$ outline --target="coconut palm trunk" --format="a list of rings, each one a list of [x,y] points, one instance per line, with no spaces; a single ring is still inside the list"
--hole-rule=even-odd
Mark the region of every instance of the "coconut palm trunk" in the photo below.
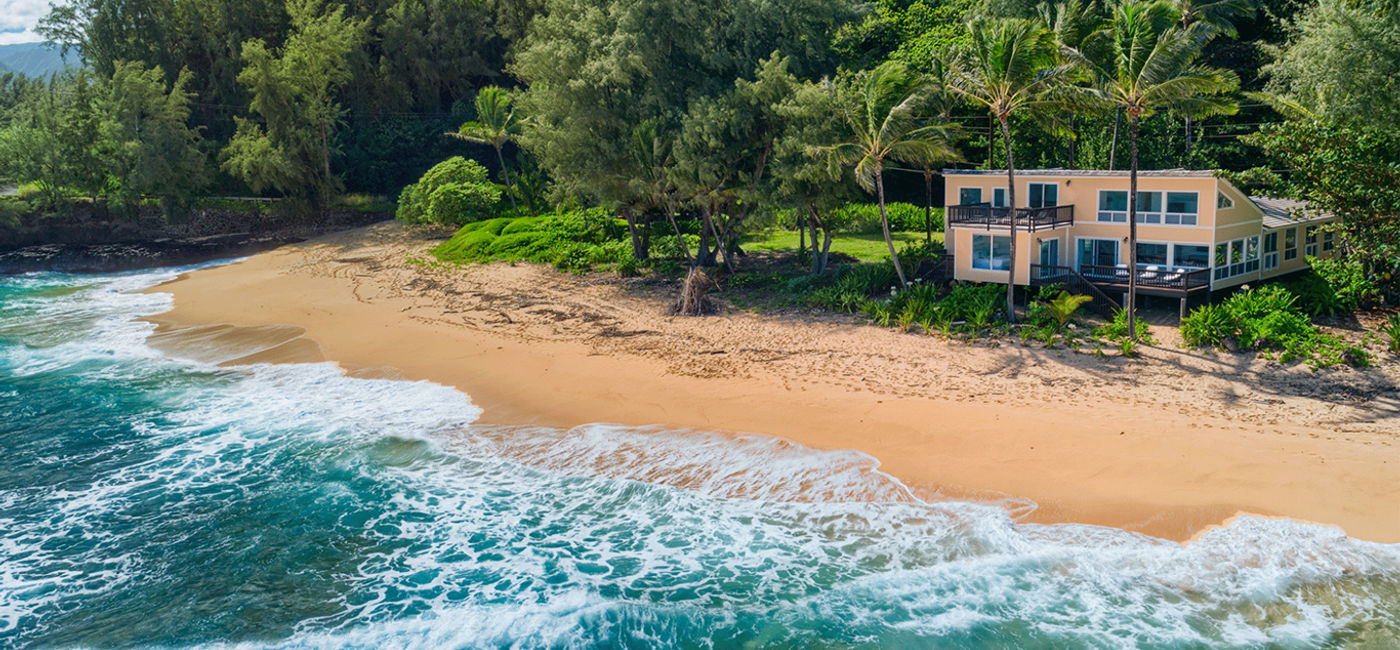
[[[1137,187],[1139,155],[1138,157],[1139,115],[1135,112],[1129,111],[1130,164],[1129,211],[1128,217],[1129,227],[1128,256],[1128,291],[1126,303],[1127,321],[1130,339],[1138,341],[1136,323],[1137,259]]]
[[[503,156],[502,148],[498,143],[494,148],[497,156],[505,186],[507,195],[509,197],[512,207],[512,211],[519,218],[520,213]]]
[[[925,191],[925,213],[926,243],[931,245],[932,239],[932,221],[931,217],[932,201],[932,186],[933,172],[929,169],[924,169]]]
[[[999,118],[1006,156],[1008,185],[1007,189],[1010,239],[1009,248],[1010,263],[1009,264],[1007,290],[1007,321],[1014,323],[1016,319],[1015,308],[1015,291],[1017,259],[1017,214],[1015,188],[1015,169],[1010,138],[1009,119],[1006,115]]]
[[[883,182],[882,165],[877,164],[875,168],[875,179],[877,190],[877,195],[884,237],[887,244],[891,259],[897,274],[901,287],[906,287],[908,283],[898,257],[893,241],[886,210],[885,193]]]

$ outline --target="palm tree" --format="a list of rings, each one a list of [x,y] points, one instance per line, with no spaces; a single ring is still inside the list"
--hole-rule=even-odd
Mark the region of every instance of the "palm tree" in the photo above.
[[[939,153],[937,158],[916,160],[922,173],[925,185],[925,220],[926,242],[932,244],[932,187],[937,168],[944,163],[961,159],[951,145],[951,139],[958,137],[959,132],[955,125],[951,125],[951,114],[962,100],[952,88],[952,72],[954,68],[954,59],[950,52],[944,51],[936,54],[931,59],[929,71],[926,76],[928,90],[925,103],[926,113],[931,114],[942,123],[949,125],[947,136],[950,140],[948,151]]]
[[[1007,317],[1015,322],[1016,230],[1015,166],[1010,137],[1010,119],[1013,114],[1030,114],[1036,118],[1051,119],[1054,112],[1074,105],[1066,91],[1076,68],[1075,62],[1058,61],[1056,46],[1052,35],[1036,21],[1023,19],[992,19],[980,18],[967,23],[971,41],[966,62],[955,75],[954,90],[974,103],[988,108],[999,123],[1006,156],[1010,221],[1010,265],[1007,288]]]
[[[810,148],[809,154],[825,158],[833,170],[843,166],[853,167],[856,180],[867,191],[876,192],[885,240],[902,288],[908,284],[893,243],[886,210],[883,172],[887,161],[915,162],[951,155],[952,149],[948,142],[948,126],[943,124],[921,124],[915,115],[927,92],[926,81],[899,62],[889,61],[856,78],[852,84],[837,89],[839,111],[851,138],[833,145]]]
[[[1232,20],[1253,13],[1254,8],[1249,0],[1169,0],[1171,6],[1178,16],[1178,24],[1182,29],[1187,29],[1196,24],[1204,25],[1216,34],[1234,38],[1239,34]],[[1186,113],[1184,115],[1185,141],[1187,152],[1192,148],[1192,120],[1209,116]]]
[[[1053,5],[1045,3],[1038,6],[1038,18],[1042,24],[1052,35],[1064,56],[1073,58],[1074,53],[1081,53],[1091,43],[1093,35],[1099,30],[1105,18],[1093,0],[1063,0]],[[1067,128],[1069,139],[1068,166],[1073,170],[1076,166],[1078,136],[1075,130],[1075,112],[1069,111]]]
[[[447,135],[463,140],[492,146],[496,153],[506,189],[516,216],[520,215],[502,152],[503,146],[520,133],[520,121],[514,110],[510,93],[500,87],[490,86],[481,89],[475,100],[477,120],[464,123],[457,132],[449,132]]]
[[[1201,49],[1211,36],[1211,30],[1200,23],[1181,29],[1170,5],[1158,0],[1126,0],[1115,7],[1112,19],[1098,36],[1106,42],[1109,56],[1093,63],[1101,80],[1098,92],[1108,104],[1125,113],[1128,119],[1131,153],[1128,214],[1129,234],[1128,251],[1129,287],[1126,307],[1130,335],[1136,340],[1135,304],[1137,278],[1136,274],[1138,142],[1140,120],[1158,110],[1173,110],[1202,116],[1230,114],[1238,110],[1237,102],[1227,96],[1239,87],[1235,74],[1196,64]]]

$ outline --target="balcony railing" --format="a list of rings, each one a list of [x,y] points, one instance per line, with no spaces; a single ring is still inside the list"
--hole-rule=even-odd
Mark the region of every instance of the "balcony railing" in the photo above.
[[[949,206],[946,217],[949,224],[959,226],[993,228],[1009,228],[1012,210],[1006,207],[995,207],[983,204]],[[1072,226],[1074,222],[1073,205],[1032,208],[1018,208],[1016,223],[1018,230],[1027,228],[1031,232]]]
[[[1149,266],[1137,268],[1137,285],[1143,289],[1161,289],[1185,293],[1211,288],[1211,269],[1186,269],[1173,266]],[[1128,287],[1128,266],[1079,265],[1079,274],[1094,284]],[[1048,284],[1056,282],[1056,277],[1070,275],[1071,269],[1065,266],[1030,265],[1030,277],[1033,283]]]

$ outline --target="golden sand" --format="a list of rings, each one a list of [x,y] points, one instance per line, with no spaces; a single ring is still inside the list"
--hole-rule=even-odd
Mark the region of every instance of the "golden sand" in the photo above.
[[[1400,542],[1400,373],[1395,364],[1368,370],[1284,367],[1240,355],[1186,352],[1169,343],[1145,347],[1140,361],[1010,345],[970,345],[872,327],[832,314],[757,315],[734,310],[722,316],[687,318],[663,314],[671,289],[652,281],[570,276],[526,264],[437,269],[412,262],[437,240],[395,224],[382,224],[281,248],[231,265],[197,271],[153,290],[175,294],[175,309],[154,319],[160,326],[151,343],[168,351],[218,363],[334,361],[354,375],[428,380],[461,388],[484,410],[483,422],[569,427],[594,421],[769,434],[817,448],[862,450],[924,497],[1037,503],[1023,521],[1099,523],[1181,541],[1242,511],[1336,524],[1356,538]]]

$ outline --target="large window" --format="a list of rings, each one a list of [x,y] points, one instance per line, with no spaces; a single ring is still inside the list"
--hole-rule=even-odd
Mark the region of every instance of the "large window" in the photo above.
[[[1058,185],[1054,183],[1028,183],[1028,190],[1029,195],[1028,202],[1028,206],[1032,208],[1038,208],[1058,205]]]
[[[1263,244],[1264,248],[1263,267],[1265,271],[1276,269],[1279,263],[1278,246],[1278,232],[1269,232],[1264,235]]]
[[[1007,207],[1008,205],[1006,188],[994,188],[993,193],[993,198],[992,203],[993,207]]]
[[[959,205],[978,205],[983,203],[982,196],[982,188],[959,188]]]
[[[1242,274],[1259,270],[1259,235],[1216,244],[1214,276],[1216,280],[1237,276]]]
[[[1137,196],[1137,212],[1136,216],[1138,223],[1157,224],[1162,223],[1162,192],[1150,192],[1138,191]]]
[[[1174,244],[1174,267],[1203,269],[1210,267],[1210,251],[1208,246],[1196,245]]]
[[[1168,255],[1168,245],[1160,243],[1147,243],[1139,242],[1137,245],[1137,264],[1140,266],[1163,266],[1167,265]]]
[[[1078,261],[1081,271],[1086,266],[1100,266],[1111,267],[1118,264],[1119,240],[1115,239],[1080,239]]]
[[[1127,223],[1127,192],[1121,191],[1101,191],[1099,197],[1098,222],[1112,222]]]
[[[1010,269],[1010,236],[978,235],[972,235],[972,265],[974,269],[1003,271]]]
[[[1285,232],[1284,260],[1292,260],[1296,258],[1298,253],[1297,246],[1297,227],[1293,228],[1288,228]]]
[[[1040,248],[1039,263],[1043,266],[1056,266],[1060,265],[1059,247],[1059,240],[1055,239],[1047,239],[1040,242]]]
[[[1198,224],[1199,205],[1198,194],[1194,192],[1177,192],[1139,191],[1137,195],[1137,219],[1140,224],[1194,225]],[[1100,192],[1099,201],[1098,222],[1127,222],[1128,192],[1124,191],[1107,190]]]
[[[1164,216],[1164,223],[1175,225],[1196,225],[1198,221],[1198,194],[1194,192],[1168,192],[1166,202],[1166,212]]]

